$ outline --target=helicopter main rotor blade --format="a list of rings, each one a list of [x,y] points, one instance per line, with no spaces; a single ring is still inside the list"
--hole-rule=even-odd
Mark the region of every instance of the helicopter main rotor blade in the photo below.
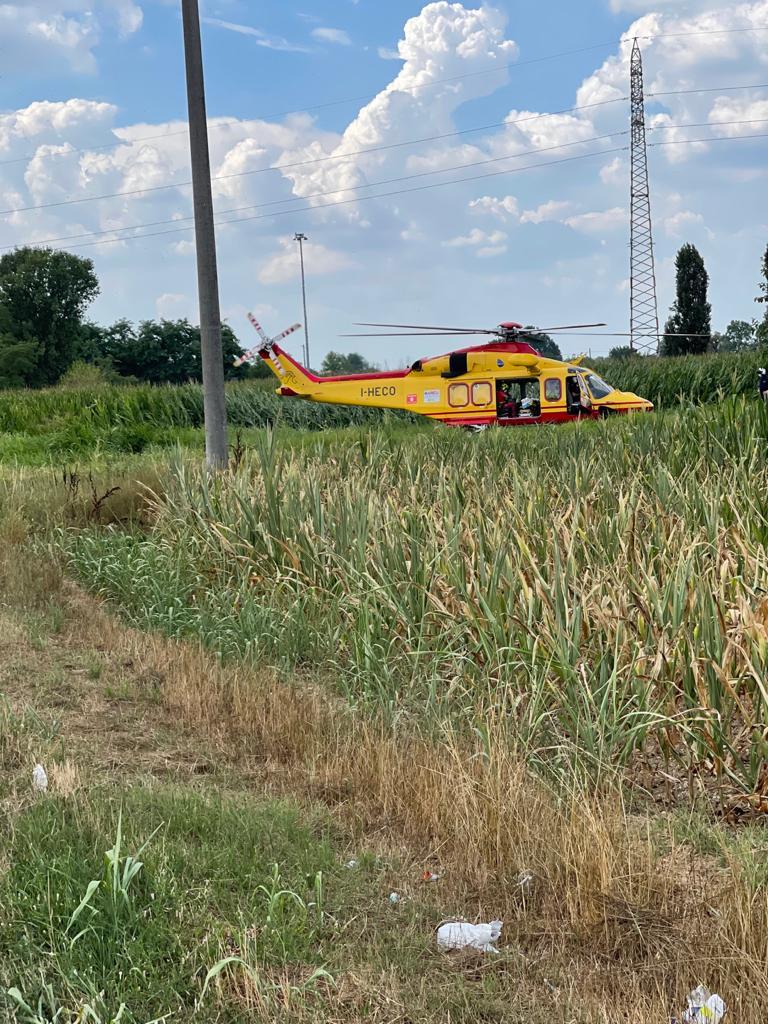
[[[578,324],[543,328],[539,327],[527,327],[523,328],[523,332],[534,331],[532,332],[549,333],[559,331],[587,328],[603,327],[608,325],[604,323]]]
[[[392,332],[370,333],[347,333],[338,335],[338,337],[355,338],[399,337],[465,337],[470,336],[468,332],[454,334],[450,332]]]
[[[475,334],[480,333],[495,334],[499,333],[497,329],[476,329],[462,328],[440,327],[429,325],[410,325],[383,323],[363,323],[354,323],[355,326],[364,326],[394,328],[421,331],[460,334],[466,333]]]

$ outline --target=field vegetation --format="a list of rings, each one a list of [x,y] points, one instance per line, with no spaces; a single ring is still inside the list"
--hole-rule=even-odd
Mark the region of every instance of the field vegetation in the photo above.
[[[84,446],[78,464],[0,469],[0,624],[3,638],[0,787],[5,828],[0,843],[0,973],[9,1019],[26,1024],[284,1021],[460,1022],[518,1020],[531,1024],[665,1024],[699,981],[722,993],[739,1024],[763,1024],[768,997],[768,881],[764,824],[768,806],[767,408],[741,396],[639,417],[536,431],[490,431],[478,436],[389,422],[312,432],[249,428],[229,473],[209,479],[190,447],[125,454]],[[434,927],[454,917],[506,921],[499,957],[448,957],[435,952]],[[49,792],[34,795],[28,779],[37,760],[49,768]],[[93,436],[104,435],[120,412],[94,407]],[[0,414],[22,416],[27,394]],[[72,405],[62,422],[87,413]],[[420,883],[424,868],[441,878]]]
[[[41,465],[143,452],[149,449],[180,446],[199,449],[203,447],[202,417],[204,411],[200,384],[115,386],[103,382],[80,388],[75,381],[60,387],[36,390],[0,390],[0,462]],[[723,402],[728,397],[756,394],[757,369],[766,359],[765,354],[754,351],[735,354],[657,358],[641,357],[593,361],[593,367],[617,388],[636,392],[664,408]],[[314,431],[399,423],[429,429],[426,420],[403,413],[356,407],[326,405],[282,399],[275,394],[273,378],[228,384],[227,403],[230,426],[250,443],[248,432],[269,426],[288,431]]]

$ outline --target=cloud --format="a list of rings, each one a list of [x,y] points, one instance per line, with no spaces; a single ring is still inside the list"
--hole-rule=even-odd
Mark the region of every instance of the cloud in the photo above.
[[[606,184],[615,184],[622,183],[627,180],[627,166],[626,161],[621,158],[616,156],[607,164],[600,168],[599,174],[601,181]]]
[[[326,131],[307,113],[269,121],[236,119],[229,109],[210,121],[210,146],[218,226],[222,312],[245,341],[250,331],[243,310],[269,305],[275,329],[300,318],[299,259],[292,232],[304,229],[315,341],[320,350],[354,320],[387,319],[409,322],[484,323],[479,317],[542,321],[546,309],[560,321],[603,319],[625,323],[629,298],[619,290],[627,268],[627,156],[607,151],[627,141],[588,142],[593,136],[626,130],[626,102],[550,117],[535,108],[510,111],[506,120],[529,120],[452,138],[459,128],[500,120],[498,102],[484,102],[507,78],[505,68],[517,55],[502,13],[487,5],[440,2],[428,4],[404,26],[388,84],[336,131]],[[91,315],[101,321],[197,311],[179,297],[194,295],[193,233],[149,236],[191,224],[191,189],[185,186],[23,212],[17,208],[160,186],[189,179],[186,122],[129,123],[126,111],[74,97],[63,102],[40,102],[0,114],[0,209],[17,211],[5,218],[5,245],[77,236],[62,243],[95,259],[103,291]],[[693,146],[667,147],[649,151],[660,313],[672,300],[674,251],[690,231],[695,239],[716,230],[717,242],[706,254],[716,321],[752,317],[758,262],[765,245],[765,165],[759,143],[722,141],[701,156]],[[768,54],[747,33],[730,35],[718,51],[710,37],[643,42],[647,93],[765,82]],[[649,141],[704,135],[747,135],[765,114],[763,90],[648,97]],[[768,19],[768,0],[727,9],[680,16],[667,7],[638,19],[628,32],[672,32]],[[107,31],[119,34],[119,4],[84,0],[38,0],[47,9],[92,32],[80,52],[92,56]],[[578,97],[626,95],[628,43],[624,42],[580,84]],[[469,175],[513,171],[525,149],[567,143],[569,151],[521,160],[519,166],[542,165],[511,177],[421,188],[464,176],[439,170],[460,163],[501,159]],[[78,236],[153,223],[145,240],[93,245],[107,236]],[[47,42],[36,58],[46,69],[64,65]],[[339,206],[327,204],[353,198],[359,185],[365,194],[400,193]],[[425,355],[393,338],[392,357]],[[596,159],[559,166],[550,160],[589,152]],[[419,179],[371,189],[371,183],[434,171]],[[555,246],[549,230],[518,230],[517,226],[561,224]],[[267,34],[245,25],[245,35],[261,46]],[[670,127],[690,122],[713,125],[693,131]],[[722,121],[746,120],[744,128]]]
[[[501,12],[491,7],[468,9],[461,4],[439,0],[425,6],[419,14],[406,22],[398,48],[403,65],[390,83],[370,102],[361,109],[330,153],[311,143],[293,154],[296,160],[328,156],[336,158],[286,172],[297,194],[310,196],[314,192],[355,187],[390,166],[402,168],[402,155],[393,151],[361,156],[356,152],[421,136],[427,123],[434,134],[452,129],[452,113],[464,103],[491,93],[504,82],[506,75],[470,75],[473,70],[486,70],[496,62],[501,69],[518,53],[515,43],[504,38],[505,18]],[[354,221],[361,215],[351,203],[343,209],[346,219]],[[438,160],[451,152],[443,146],[435,150]]]
[[[695,225],[700,225],[704,223],[704,219],[702,215],[689,210],[682,210],[664,219],[663,223],[665,231],[669,237],[678,238],[689,228]]]
[[[606,210],[583,213],[563,219],[563,223],[575,230],[590,233],[602,233],[620,228],[626,227],[628,223],[627,211],[619,206]]]
[[[267,260],[260,268],[257,276],[261,283],[267,285],[283,284],[300,278],[300,266],[298,248],[293,238],[282,238],[280,242],[280,249]],[[347,256],[341,252],[331,250],[322,244],[308,241],[303,245],[305,269],[307,279],[314,277],[333,274],[342,269],[349,267],[351,262]]]
[[[481,231],[479,227],[473,227],[471,231],[467,234],[461,234],[457,238],[448,240],[442,243],[446,248],[453,249],[462,249],[468,246],[497,246],[507,238],[505,231]]]
[[[31,0],[31,2],[0,4],[0,36],[3,40],[4,73],[31,75],[42,65],[48,70],[92,74],[98,69],[94,52],[104,33],[114,26],[121,38],[127,38],[140,30],[143,20],[142,8],[130,0],[93,0],[92,4],[81,0]]]
[[[723,137],[736,137],[766,131],[766,122],[768,122],[768,99],[756,98],[742,94],[738,97],[730,96],[721,96],[716,99],[709,114],[709,121],[716,135]],[[736,122],[722,125],[717,127],[720,122]]]
[[[290,42],[282,37],[270,35],[255,27],[232,22],[213,17],[202,17],[201,21],[206,24],[238,34],[244,35],[254,38],[258,46],[274,50],[288,52],[310,52],[308,48]]]
[[[352,45],[352,40],[346,31],[340,29],[327,27],[318,27],[312,30],[311,35],[316,39],[325,42],[346,46]]]
[[[179,293],[162,293],[155,301],[156,316],[161,319],[178,319],[186,316],[188,318],[192,310],[193,304],[187,295]]]
[[[394,49],[382,46],[377,48],[377,53],[380,58],[384,60],[398,60],[402,59],[398,51]]]
[[[521,223],[526,223],[539,224],[544,222],[553,221],[562,222],[562,215],[572,208],[573,204],[569,201],[550,200],[533,209],[524,211],[520,218]]]
[[[487,195],[469,201],[469,209],[475,212],[488,214],[503,220],[518,216],[519,208],[518,200],[512,194],[500,198]]]

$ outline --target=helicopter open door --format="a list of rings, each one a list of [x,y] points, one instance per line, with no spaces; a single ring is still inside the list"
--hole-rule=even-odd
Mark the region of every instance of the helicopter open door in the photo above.
[[[496,384],[496,402],[497,422],[521,424],[538,422],[541,417],[541,406],[540,383],[538,379],[527,376],[525,377],[497,379]]]

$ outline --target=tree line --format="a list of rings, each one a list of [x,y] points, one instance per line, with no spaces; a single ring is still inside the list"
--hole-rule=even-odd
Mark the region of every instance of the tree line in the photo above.
[[[117,383],[146,382],[158,384],[175,384],[202,379],[200,330],[186,320],[146,320],[135,325],[124,319],[105,327],[86,320],[86,310],[101,291],[92,261],[67,252],[25,246],[0,257],[0,387],[43,387],[71,380],[72,384],[102,381]],[[243,350],[231,327],[221,324],[225,377],[230,380],[270,374],[268,368],[260,361],[254,366],[235,367],[233,361]]]
[[[87,309],[101,291],[92,261],[64,251],[24,246],[0,257],[0,387],[43,387],[67,381],[73,384],[94,382],[175,384],[202,379],[200,330],[186,319],[145,320],[135,325],[124,318],[109,326],[97,325],[85,317]],[[661,339],[660,355],[672,355],[746,351],[768,344],[768,245],[760,266],[761,277],[756,302],[765,307],[760,318],[731,321],[722,334],[711,330],[711,306],[708,300],[709,277],[702,256],[693,244],[685,243],[676,255],[676,296]],[[269,368],[261,361],[235,368],[234,360],[243,350],[233,330],[226,323],[221,325],[225,378],[230,380],[269,376]],[[371,372],[378,368],[357,353],[328,352],[319,371],[327,376]],[[544,355],[559,359],[562,353],[551,337],[536,334],[529,340]],[[621,347],[610,350],[613,357],[637,355],[631,348]]]
[[[709,276],[702,256],[694,244],[686,243],[678,250],[675,261],[676,277],[676,296],[660,340],[659,355],[672,356],[713,352],[744,352],[768,345],[768,244],[763,255],[760,267],[759,294],[754,301],[765,306],[764,315],[748,320],[731,320],[723,332],[713,332],[711,328],[711,305],[708,299]],[[627,357],[639,354],[628,346],[611,349],[610,357]]]

